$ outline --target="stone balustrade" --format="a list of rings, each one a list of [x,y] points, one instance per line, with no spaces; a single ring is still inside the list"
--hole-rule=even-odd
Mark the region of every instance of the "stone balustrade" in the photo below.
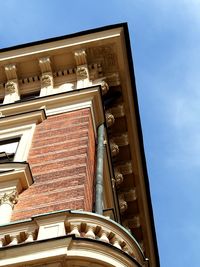
[[[142,265],[145,260],[143,253],[137,242],[126,229],[114,221],[105,217],[93,213],[77,211],[66,211],[64,212],[54,213],[38,216],[26,221],[18,223],[13,223],[0,226],[0,245],[1,249],[8,247],[51,238],[62,236],[71,236],[73,235],[77,238],[81,238],[85,240],[94,240],[97,242],[104,242],[122,251],[132,257]]]

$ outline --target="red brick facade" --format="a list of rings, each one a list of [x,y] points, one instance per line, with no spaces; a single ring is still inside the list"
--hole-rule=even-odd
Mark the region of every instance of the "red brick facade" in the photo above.
[[[90,109],[83,109],[75,111],[52,116],[37,126],[34,135],[28,161],[30,165],[34,179],[34,183],[31,187],[20,194],[18,202],[15,206],[12,218],[12,221],[28,218],[34,215],[66,209],[82,209],[88,211],[92,211],[93,201],[93,196],[95,153],[95,141],[93,127],[91,118]]]

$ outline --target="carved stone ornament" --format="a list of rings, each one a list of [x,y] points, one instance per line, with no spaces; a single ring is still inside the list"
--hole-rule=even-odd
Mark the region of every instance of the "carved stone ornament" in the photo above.
[[[113,156],[117,156],[119,152],[119,148],[117,144],[113,142],[115,141],[111,140],[110,139],[110,143],[111,155]]]
[[[76,72],[78,80],[79,79],[84,79],[88,78],[88,72],[87,67],[81,66],[79,67],[77,67],[77,71]]]
[[[111,112],[106,112],[105,114],[107,127],[111,127],[114,123],[115,122],[115,118],[114,118],[113,114],[109,113]]]
[[[121,173],[117,171],[115,171],[115,181],[117,186],[118,186],[123,182],[124,178],[122,174],[123,173]]]
[[[4,193],[4,194],[0,199],[0,205],[4,204],[8,204],[12,206],[13,208],[14,204],[16,204],[18,200],[18,194],[16,190],[12,190],[14,191],[8,193]]]
[[[51,75],[47,74],[43,74],[41,77],[41,84],[43,87],[47,87],[52,85],[52,79]]]
[[[125,212],[128,208],[128,205],[124,198],[124,196],[125,195],[121,194],[119,196],[119,204],[120,212],[121,214]]]
[[[13,81],[9,81],[5,84],[5,88],[6,92],[7,93],[11,94],[16,92],[16,83]]]
[[[104,95],[108,92],[109,88],[108,84],[104,81],[100,82],[100,83],[103,96]]]

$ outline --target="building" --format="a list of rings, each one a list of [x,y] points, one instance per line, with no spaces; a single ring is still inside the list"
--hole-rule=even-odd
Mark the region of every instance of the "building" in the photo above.
[[[159,262],[145,159],[142,138],[128,30],[126,23],[102,28],[0,50],[0,59],[0,188],[0,266],[36,266],[59,267],[63,266],[81,267],[85,266],[98,267],[102,266],[117,267],[142,266],[155,267],[159,266]]]

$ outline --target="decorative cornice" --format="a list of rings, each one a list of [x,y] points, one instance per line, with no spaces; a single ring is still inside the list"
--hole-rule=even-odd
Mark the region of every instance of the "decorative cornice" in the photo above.
[[[33,182],[32,174],[29,165],[26,163],[17,163],[11,162],[9,163],[1,163],[0,166],[0,193],[9,192],[9,190],[7,190],[5,186],[5,182],[8,183],[9,187],[10,189],[11,187],[16,189],[18,194],[23,190],[28,188]],[[4,186],[4,187],[2,186],[3,184]]]
[[[0,125],[1,129],[9,128],[11,124],[12,127],[26,123],[27,125],[31,123],[31,124],[35,123],[37,124],[41,122],[46,119],[46,113],[44,109],[38,109],[40,110],[36,110],[29,112],[20,113],[15,115],[7,116],[0,117]]]

